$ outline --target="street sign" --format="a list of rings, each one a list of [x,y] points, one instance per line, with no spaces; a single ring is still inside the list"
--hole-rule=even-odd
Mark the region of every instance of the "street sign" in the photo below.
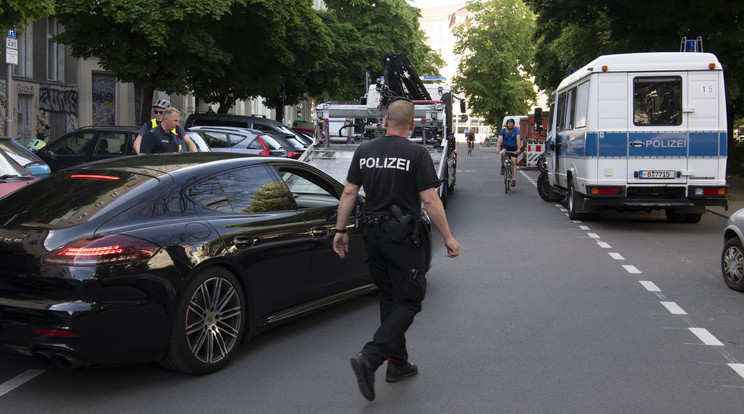
[[[11,38],[7,37],[9,38],[6,38],[6,48],[11,49],[17,49],[18,47],[18,43],[17,39]]]
[[[6,63],[8,64],[12,64],[17,65],[18,63],[18,53],[17,49],[13,49],[7,48],[6,51]]]
[[[15,39],[16,37],[16,30],[14,29],[9,29],[7,32],[7,37],[10,38]]]

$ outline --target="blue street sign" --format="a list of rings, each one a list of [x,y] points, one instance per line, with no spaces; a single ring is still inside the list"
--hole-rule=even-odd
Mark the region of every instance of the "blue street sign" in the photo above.
[[[16,30],[14,29],[9,29],[7,32],[7,37],[10,38],[15,39],[16,37]]]

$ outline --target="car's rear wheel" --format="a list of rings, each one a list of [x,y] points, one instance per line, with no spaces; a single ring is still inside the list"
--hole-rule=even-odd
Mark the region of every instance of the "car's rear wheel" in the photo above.
[[[188,373],[204,374],[216,371],[223,367],[234,354],[244,335],[246,306],[242,290],[236,278],[228,271],[219,267],[210,267],[201,271],[187,284],[179,298],[175,310],[171,335],[167,351],[160,363],[167,368]]]
[[[737,291],[744,291],[744,249],[741,242],[736,236],[727,240],[725,243],[721,258],[721,268],[724,279],[728,287]]]

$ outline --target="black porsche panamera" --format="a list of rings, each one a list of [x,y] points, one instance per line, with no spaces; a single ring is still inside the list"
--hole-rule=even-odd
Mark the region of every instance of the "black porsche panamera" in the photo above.
[[[343,186],[328,175],[304,163],[284,158],[261,158],[219,153],[187,153],[126,157],[97,162],[57,172],[0,200],[0,348],[32,355],[52,365],[64,367],[140,363],[154,360],[171,369],[199,374],[217,371],[231,358],[241,340],[306,313],[373,291],[361,235],[352,231],[350,255],[341,261],[332,250],[337,207]],[[347,225],[353,229],[356,218],[353,214]]]

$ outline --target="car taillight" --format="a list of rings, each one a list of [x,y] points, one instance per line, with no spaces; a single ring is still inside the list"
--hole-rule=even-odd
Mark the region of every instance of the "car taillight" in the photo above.
[[[42,260],[44,264],[60,266],[93,266],[117,264],[146,260],[155,255],[160,247],[142,239],[124,235],[112,235],[102,237],[75,241],[56,249],[45,255]]]
[[[293,151],[289,151],[286,153],[288,157],[295,159],[299,158],[301,154],[301,153]]]
[[[260,152],[259,155],[266,156],[270,156],[272,155],[271,151],[267,150],[264,150]]]
[[[727,195],[727,187],[704,187],[702,188],[695,188],[695,195],[700,196],[723,196]]]
[[[619,187],[591,187],[590,192],[590,194],[595,195],[620,195],[621,193],[621,188]]]

